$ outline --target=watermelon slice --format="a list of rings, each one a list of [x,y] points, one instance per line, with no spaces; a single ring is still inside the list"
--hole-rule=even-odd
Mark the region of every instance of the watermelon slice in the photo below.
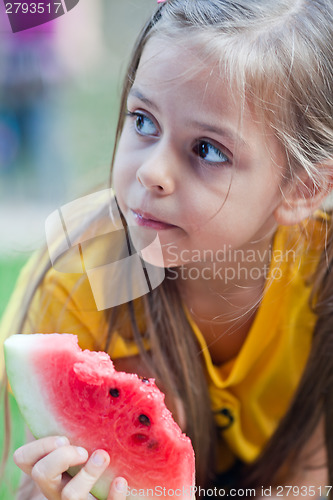
[[[52,435],[66,435],[73,445],[83,446],[90,454],[97,449],[104,449],[110,454],[111,460],[109,467],[91,492],[101,500],[106,499],[111,482],[116,476],[125,476],[134,498],[170,496],[189,496],[194,490],[194,454],[190,439],[181,432],[164,403],[164,396],[156,386],[153,379],[141,378],[137,375],[116,371],[109,356],[103,352],[82,351],[78,345],[77,336],[69,334],[35,334],[31,335],[14,335],[6,340],[4,346],[7,374],[16,400],[29,427],[36,438]],[[68,471],[72,476],[77,472],[77,468]]]

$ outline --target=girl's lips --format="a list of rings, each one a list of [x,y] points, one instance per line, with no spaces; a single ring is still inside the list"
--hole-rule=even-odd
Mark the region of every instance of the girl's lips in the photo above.
[[[164,230],[169,229],[177,227],[175,226],[156,219],[150,214],[143,212],[139,211],[131,210],[133,215],[136,222],[139,226],[148,227],[157,230]]]

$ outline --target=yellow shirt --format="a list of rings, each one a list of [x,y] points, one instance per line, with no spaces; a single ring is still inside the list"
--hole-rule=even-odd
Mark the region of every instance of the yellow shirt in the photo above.
[[[219,469],[225,470],[232,465],[236,457],[249,463],[255,460],[277,427],[280,420],[285,413],[298,385],[310,352],[313,331],[315,324],[315,317],[309,305],[311,290],[311,276],[315,270],[322,250],[325,236],[325,222],[311,220],[301,228],[280,227],[275,236],[269,273],[261,304],[249,333],[237,357],[221,366],[215,366],[212,362],[206,342],[198,328],[190,318],[193,329],[201,345],[207,368],[207,375],[212,406],[216,421],[222,432],[223,440],[220,444]]]
[[[192,319],[188,317],[202,350],[213,411],[222,436],[219,458],[219,470],[227,470],[237,458],[249,463],[256,458],[276,428],[279,421],[286,411],[300,379],[310,350],[315,318],[309,307],[310,286],[306,283],[315,268],[322,250],[325,229],[321,218],[310,220],[300,228],[280,227],[275,236],[269,273],[262,302],[250,331],[237,357],[221,366],[213,365],[205,340]],[[107,333],[107,323],[104,311],[97,311],[86,275],[74,274],[63,274],[50,269],[34,298],[23,333],[44,332],[74,333],[79,336],[80,347],[95,350],[103,349]],[[9,334],[15,317],[15,309],[29,277],[30,264],[22,275],[7,312],[3,319],[0,339]],[[119,357],[136,354],[138,350],[131,338],[129,321],[124,317],[124,323],[130,335],[117,336],[109,350],[110,356]],[[144,332],[144,320],[141,310],[140,301],[136,301],[137,313],[140,317],[140,328]],[[306,243],[300,243],[304,234]]]

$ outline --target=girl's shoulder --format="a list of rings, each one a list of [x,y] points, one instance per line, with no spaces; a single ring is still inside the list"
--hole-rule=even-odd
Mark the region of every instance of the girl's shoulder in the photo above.
[[[79,269],[76,252],[66,252],[52,265],[48,251],[45,248],[43,252],[36,252],[22,269],[0,325],[0,345],[8,336],[17,333],[29,334],[34,333],[71,333],[78,336],[81,348],[93,350],[104,350],[107,342],[110,321],[112,314],[114,323],[113,344],[108,351],[115,357],[119,357],[137,354],[138,350],[134,344],[129,311],[126,304],[117,307],[117,314],[113,315],[114,309],[98,309],[89,275],[85,267]],[[118,258],[123,237],[118,241],[117,234],[113,232],[113,238],[109,235],[92,238],[86,241],[84,247],[85,263],[92,268],[105,265]],[[145,332],[145,325],[142,301],[138,299],[133,301],[135,314],[137,318],[140,331]],[[107,285],[113,289],[115,284],[111,282]],[[112,245],[115,254],[109,253]],[[105,287],[105,282],[99,284]]]

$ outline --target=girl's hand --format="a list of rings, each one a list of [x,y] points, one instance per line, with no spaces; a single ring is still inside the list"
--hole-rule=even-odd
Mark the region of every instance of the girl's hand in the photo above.
[[[110,460],[108,453],[103,450],[96,450],[88,460],[88,454],[85,449],[70,445],[69,440],[64,437],[48,437],[28,443],[14,452],[14,461],[19,468],[33,479],[48,500],[85,500],[94,498],[89,492],[109,464]],[[116,477],[111,486],[108,500],[126,500],[127,485],[126,479]],[[85,464],[73,479],[65,473],[69,467],[75,466]]]

